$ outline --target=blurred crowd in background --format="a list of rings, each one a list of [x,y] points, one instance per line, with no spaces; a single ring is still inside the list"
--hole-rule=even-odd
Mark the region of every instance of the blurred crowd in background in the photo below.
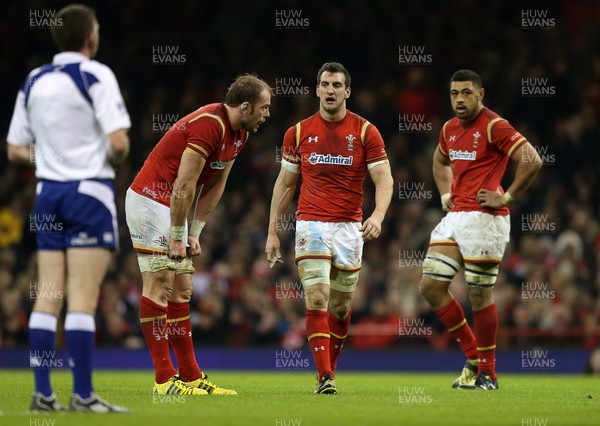
[[[431,231],[443,215],[430,166],[442,123],[453,116],[449,102],[449,77],[458,68],[472,68],[482,76],[486,93],[484,104],[510,121],[536,147],[545,164],[532,187],[511,208],[511,240],[506,251],[495,291],[501,327],[498,347],[568,346],[592,349],[600,343],[600,59],[600,4],[591,1],[531,2],[526,6],[473,2],[410,2],[376,1],[367,8],[357,0],[322,7],[299,6],[290,1],[262,3],[258,8],[249,3],[145,2],[87,2],[97,11],[102,39],[97,59],[111,67],[117,75],[133,125],[129,133],[132,146],[129,162],[119,168],[116,181],[120,230],[120,249],[104,283],[97,313],[97,345],[143,347],[138,318],[141,278],[124,219],[124,194],[146,157],[170,124],[206,103],[222,101],[228,86],[238,73],[255,72],[275,88],[271,118],[251,138],[235,164],[221,202],[201,234],[202,255],[195,260],[192,320],[196,344],[220,346],[268,345],[296,349],[305,345],[303,293],[294,262],[294,209],[280,219],[280,236],[285,263],[270,269],[264,255],[271,191],[280,166],[282,136],[288,127],[317,111],[316,72],[323,62],[334,60],[344,63],[352,75],[352,93],[347,107],[377,125],[385,141],[397,190],[385,220],[382,237],[365,245],[363,267],[353,308],[351,348],[456,347],[419,293],[421,266]],[[26,346],[28,317],[36,290],[54,290],[36,279],[35,233],[30,223],[36,184],[33,168],[8,164],[5,143],[0,148],[0,347]],[[64,2],[10,2],[0,22],[3,58],[0,69],[4,95],[0,107],[0,119],[6,135],[17,90],[30,69],[50,61],[55,51],[48,29],[30,27],[30,10],[61,8]],[[450,288],[471,316],[463,277],[458,275]],[[524,26],[523,9],[545,11],[552,20]],[[157,61],[153,53],[162,46],[177,48],[176,63]],[[292,28],[275,19],[291,9],[302,18]],[[373,210],[373,184],[365,182],[365,217]],[[401,53],[420,52],[421,58],[401,58]],[[513,176],[512,166],[504,181],[506,189]],[[531,97],[523,87],[541,88]]]

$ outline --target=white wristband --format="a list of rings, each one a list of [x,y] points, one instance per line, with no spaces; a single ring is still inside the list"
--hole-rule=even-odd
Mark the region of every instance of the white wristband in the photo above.
[[[505,192],[505,193],[502,197],[502,201],[505,206],[508,205],[514,201],[515,199],[509,192]]]
[[[189,235],[198,239],[206,223],[206,222],[198,220],[192,220],[190,225],[189,234]]]
[[[184,237],[185,230],[185,226],[171,226],[170,235],[170,239],[174,241],[183,241]]]
[[[441,196],[441,202],[442,206],[445,206],[446,201],[451,197],[451,195],[450,193],[446,193],[442,195]]]

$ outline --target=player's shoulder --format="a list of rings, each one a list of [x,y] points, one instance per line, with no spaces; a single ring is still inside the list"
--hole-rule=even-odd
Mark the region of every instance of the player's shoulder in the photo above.
[[[484,107],[481,112],[479,118],[479,120],[481,124],[486,126],[492,124],[492,125],[498,122],[502,121],[506,121],[506,119],[505,119],[497,113],[486,107]]]
[[[347,109],[347,113],[345,118],[347,125],[351,126],[355,126],[361,128],[361,129],[369,127],[372,128],[376,128],[376,126],[368,120],[360,115],[353,112]]]
[[[459,118],[455,116],[445,122],[442,126],[441,131],[444,132],[448,131],[450,129],[461,126],[461,122]]]
[[[222,122],[224,123],[227,118],[226,110],[223,103],[210,103],[212,104],[207,104],[190,113],[182,119],[185,121],[193,122],[200,121],[211,123],[214,122]]]
[[[207,104],[190,113],[181,119],[181,121],[187,124],[192,128],[197,127],[213,126],[220,129],[221,133],[225,136],[226,129],[229,122],[225,107],[223,103],[210,103],[212,104]]]
[[[309,126],[320,123],[321,122],[320,118],[320,114],[318,112],[306,118],[301,120],[298,122],[293,126],[291,127],[297,127],[298,125],[302,127]]]
[[[299,132],[303,133],[307,131],[312,130],[321,123],[319,113],[316,113],[308,117],[297,122],[288,128],[287,132]]]

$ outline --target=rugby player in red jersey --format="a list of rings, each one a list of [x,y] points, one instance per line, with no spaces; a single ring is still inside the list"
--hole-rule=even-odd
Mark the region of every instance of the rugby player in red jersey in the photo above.
[[[317,394],[337,394],[335,375],[337,360],[347,335],[351,316],[350,307],[361,267],[363,242],[379,237],[383,220],[392,197],[393,181],[382,137],[376,127],[363,118],[346,109],[346,100],[350,95],[350,75],[343,65],[332,62],[324,64],[318,72],[316,93],[320,101],[319,112],[289,128],[284,137],[282,166],[274,187],[271,205],[268,235],[265,249],[267,260],[273,264],[281,261],[280,244],[277,234],[277,221],[286,211],[294,195],[297,178],[302,172],[302,182],[299,196],[296,227],[296,261],[306,297],[306,327],[308,339],[318,372]],[[375,186],[375,210],[362,224],[363,184],[367,171]]]
[[[433,157],[433,174],[439,191],[443,210],[448,212],[432,232],[428,251],[424,260],[421,292],[445,327],[460,345],[467,359],[461,375],[454,381],[452,387],[467,389],[496,390],[498,385],[495,369],[496,338],[498,327],[498,318],[493,293],[493,288],[509,236],[510,225],[508,204],[523,194],[533,181],[543,162],[532,145],[504,119],[483,105],[484,90],[480,76],[471,70],[458,70],[450,79],[450,100],[456,116],[444,124],[439,135],[439,144]],[[450,282],[463,266],[473,313],[473,332],[469,326],[461,307],[449,291]],[[509,159],[516,163],[515,177],[505,192],[500,185]]]
[[[215,386],[200,369],[194,355],[189,308],[192,289],[191,275],[194,271],[191,258],[200,254],[199,236],[209,216],[222,196],[228,176],[236,158],[243,148],[248,138],[269,116],[272,90],[267,83],[251,74],[238,77],[229,88],[224,102],[206,105],[182,118],[169,129],[152,151],[127,192],[126,205],[127,222],[143,279],[143,288],[140,304],[140,320],[143,334],[151,355],[155,369],[154,393],[196,395],[216,394],[235,395],[234,391]],[[178,373],[174,368],[169,351],[169,342],[173,348],[178,364]],[[194,198],[196,202],[192,220],[188,230],[187,220]]]

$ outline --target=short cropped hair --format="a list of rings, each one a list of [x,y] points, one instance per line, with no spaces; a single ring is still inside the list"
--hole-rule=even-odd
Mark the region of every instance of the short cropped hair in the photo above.
[[[57,21],[62,24],[51,28],[51,32],[53,39],[60,51],[80,51],[84,46],[86,40],[94,30],[94,26],[97,21],[95,10],[89,7],[81,4],[71,4],[61,9],[56,15]]]
[[[319,85],[321,81],[322,75],[324,72],[335,73],[343,73],[345,80],[345,87],[347,88],[351,86],[351,78],[350,74],[346,68],[340,63],[336,62],[327,62],[322,65],[317,74],[317,85]]]
[[[273,96],[273,89],[264,81],[253,74],[244,74],[236,77],[234,81],[229,87],[225,99],[225,104],[229,106],[234,107],[241,105],[244,102],[248,102],[253,105],[257,102],[262,92],[266,90]]]
[[[450,79],[450,83],[457,81],[468,81],[472,82],[475,87],[480,88],[482,87],[482,80],[480,76],[475,72],[471,70],[467,69],[462,69],[455,72]]]

